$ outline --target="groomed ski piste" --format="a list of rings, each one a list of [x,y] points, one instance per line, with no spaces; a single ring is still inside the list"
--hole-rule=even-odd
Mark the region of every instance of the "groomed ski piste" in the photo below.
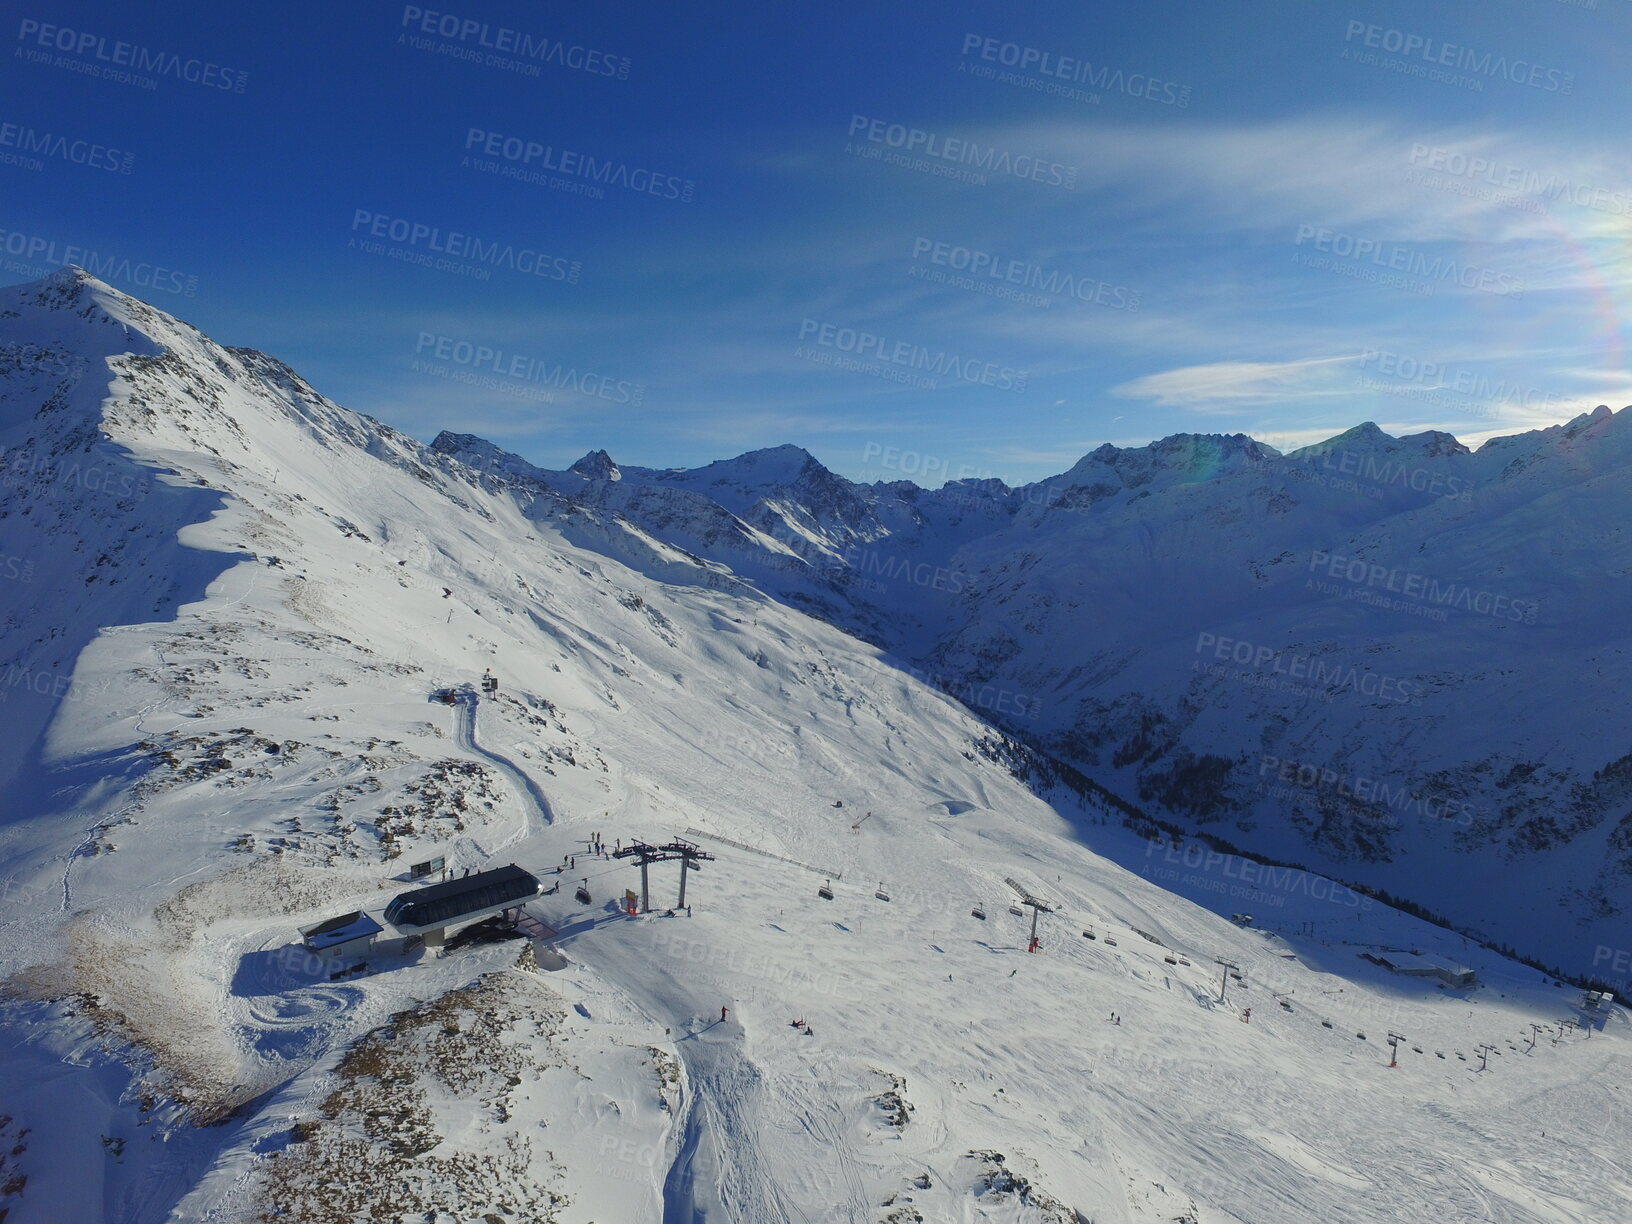
[[[5,551],[33,565],[31,581],[0,583],[8,719],[23,730],[2,749],[5,1021],[0,1031],[0,1206],[9,1224],[376,1220],[625,1222],[1194,1221],[1585,1221],[1630,1215],[1627,1012],[1583,1009],[1580,992],[1319,877],[1142,839],[1063,789],[1037,796],[1005,767],[1000,735],[869,647],[608,516],[514,492],[324,399],[265,356],[225,348],[95,282],[69,275],[4,293],[10,356],[0,437],[18,482],[6,482]],[[298,928],[408,891],[407,864],[440,855],[455,872],[514,862],[560,888],[528,903],[527,938],[390,958],[334,981],[299,948]],[[674,916],[679,863],[651,867],[652,913],[623,912],[639,868],[589,850],[597,835],[610,847],[685,837],[707,852]],[[1401,976],[1361,958],[1416,949],[1474,969],[1472,988]],[[1050,905],[1029,953],[1030,913],[1009,880]]]

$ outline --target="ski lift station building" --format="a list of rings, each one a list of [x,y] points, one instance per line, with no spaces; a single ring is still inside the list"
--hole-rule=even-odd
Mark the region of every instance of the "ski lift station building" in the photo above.
[[[401,935],[420,938],[429,947],[442,943],[448,929],[517,908],[543,891],[540,880],[515,864],[502,867],[399,894],[385,908],[384,917]]]
[[[1366,954],[1366,958],[1402,976],[1432,978],[1454,987],[1471,987],[1477,983],[1476,971],[1455,962],[1429,953],[1388,950],[1380,953]]]
[[[383,928],[367,913],[357,911],[338,916],[301,929],[302,942],[307,951],[327,962],[337,962],[367,955]]]

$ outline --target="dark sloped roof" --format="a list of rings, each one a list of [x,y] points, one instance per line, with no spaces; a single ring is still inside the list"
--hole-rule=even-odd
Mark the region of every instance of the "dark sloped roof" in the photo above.
[[[302,929],[301,933],[309,947],[321,948],[368,935],[380,933],[383,929],[372,917],[360,911],[353,911]]]
[[[385,918],[400,927],[429,926],[456,920],[462,915],[537,895],[542,889],[537,877],[517,866],[513,864],[399,894],[385,908]]]
[[[394,900],[435,901],[458,896],[494,883],[503,883],[515,880],[525,880],[537,884],[536,877],[518,866],[511,864],[506,866],[472,874],[467,877],[454,879],[399,894]]]

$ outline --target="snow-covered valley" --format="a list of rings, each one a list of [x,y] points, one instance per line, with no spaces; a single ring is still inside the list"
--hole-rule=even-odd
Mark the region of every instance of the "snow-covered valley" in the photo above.
[[[1632,557],[1632,411],[1599,408],[1567,424],[1491,441],[1474,453],[1443,432],[1393,439],[1369,424],[1287,455],[1240,435],[1177,435],[1138,449],[1099,448],[1061,476],[1013,490],[992,479],[956,481],[932,492],[900,479],[861,485],[842,479],[796,446],[756,452],[694,470],[623,469],[598,452],[563,472],[543,471],[470,435],[442,434],[434,448],[524,488],[543,488],[622,515],[656,537],[729,567],[769,594],[886,647],[900,665],[1155,815],[1250,850],[1382,889],[1569,973],[1605,973],[1620,946],[1632,893],[1632,747],[1616,713],[1632,673],[1626,616]]]
[[[1296,723],[1238,678],[1193,671],[1200,633],[1319,657],[1375,639],[1376,611],[1351,599],[1249,602],[1244,591],[1304,583],[1308,556],[1258,573],[1259,561],[1306,545],[1217,517],[1274,485],[1272,454],[1220,457],[1242,470],[1205,486],[1174,477],[1192,458],[1130,480],[1134,452],[1089,457],[1046,498],[964,489],[859,493],[783,450],[714,474],[536,474],[467,438],[429,447],[328,401],[272,357],[230,348],[79,273],[0,291],[0,712],[0,957],[0,1216],[10,1224],[296,1221],[1010,1222],[1583,1221],[1630,1215],[1632,1025],[1623,1007],[1583,1007],[1581,990],[1321,876],[1142,834],[1014,737],[1027,731],[1111,789],[1175,819],[1204,816],[1172,769],[1192,744],[1233,759],[1219,795],[1309,761],[1337,776],[1436,777],[1483,821],[1489,805],[1454,766],[1485,756],[1542,760],[1505,789],[1597,814],[1557,853],[1519,856],[1492,830],[1459,849],[1440,813],[1389,825],[1391,857],[1354,853],[1375,818],[1268,821],[1293,801],[1264,789],[1225,832],[1236,842],[1400,892],[1578,972],[1614,937],[1626,891],[1614,705],[1626,628],[1603,613],[1626,580],[1623,449],[1632,416],[1603,414],[1499,448],[1474,477],[1505,509],[1406,491],[1383,527],[1362,501],[1327,490],[1324,552],[1398,568],[1413,516],[1440,559],[1421,568],[1537,606],[1534,624],[1471,611],[1430,644],[1403,631],[1369,647],[1365,670],[1423,686],[1411,722],[1377,715],[1391,698],[1356,691]],[[454,872],[514,861],[545,881],[518,940],[370,960],[368,972],[334,979],[299,947],[298,928],[412,890],[405,868],[440,854]],[[598,836],[613,845],[689,838],[708,854],[672,917],[679,864],[652,868],[653,912],[630,917],[618,903],[639,869],[589,849]],[[1508,564],[1490,542],[1498,527],[1541,555],[1581,577],[1607,565],[1606,594]],[[1417,952],[1474,971],[1469,987],[1396,973],[1370,959]],[[925,669],[1025,701],[984,712],[922,682]],[[1509,656],[1517,681],[1448,662],[1430,685],[1426,651],[1454,658]],[[957,577],[958,590],[900,575],[899,556]],[[1017,886],[1047,903],[1034,954]],[[1115,518],[1058,508],[1077,500],[1117,502]],[[1440,443],[1427,465],[1473,460]]]

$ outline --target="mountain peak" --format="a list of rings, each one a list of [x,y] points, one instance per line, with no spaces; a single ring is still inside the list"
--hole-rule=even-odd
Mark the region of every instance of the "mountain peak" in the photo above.
[[[1427,430],[1417,434],[1395,436],[1386,432],[1373,422],[1367,421],[1324,440],[1289,452],[1288,458],[1307,460],[1341,452],[1367,451],[1386,454],[1408,453],[1418,458],[1435,458],[1446,456],[1472,454],[1470,450],[1453,435],[1445,431]]]
[[[1363,421],[1328,441],[1339,441],[1349,444],[1358,442],[1393,441],[1394,437],[1381,429],[1374,421]]]
[[[1109,443],[1100,446],[1055,480],[1063,486],[1103,482],[1107,474],[1104,469],[1114,469],[1126,485],[1146,484],[1159,473],[1173,473],[1186,480],[1201,479],[1277,453],[1245,434],[1209,434],[1175,433],[1140,447],[1121,448]]]
[[[11,291],[31,304],[49,309],[66,309],[93,304],[104,308],[137,307],[158,314],[156,310],[121,292],[77,265],[65,265],[39,279],[14,286]]]
[[[596,448],[571,465],[569,470],[588,479],[597,480],[618,480],[622,478],[621,470],[606,450]]]
[[[107,285],[77,265],[67,264],[32,283],[42,290],[59,286],[77,288],[84,285],[99,285],[107,289]]]
[[[158,309],[115,289],[78,266],[66,265],[37,280],[0,288],[0,309],[21,316],[10,330],[16,339],[74,349],[81,353],[108,356],[118,353],[157,354],[165,349],[201,341],[196,330]]]
[[[701,476],[705,474],[715,481],[726,481],[754,487],[773,485],[787,486],[813,475],[831,476],[827,469],[809,452],[797,445],[784,444],[745,452],[733,458],[714,461],[699,469],[678,469],[671,475]]]
[[[429,449],[455,458],[469,467],[493,473],[510,472],[525,461],[477,435],[442,430],[431,443]]]
[[[738,456],[736,462],[747,462],[751,464],[774,463],[796,463],[802,467],[812,465],[821,466],[819,462],[809,451],[795,444],[786,443],[773,447],[756,449]]]

